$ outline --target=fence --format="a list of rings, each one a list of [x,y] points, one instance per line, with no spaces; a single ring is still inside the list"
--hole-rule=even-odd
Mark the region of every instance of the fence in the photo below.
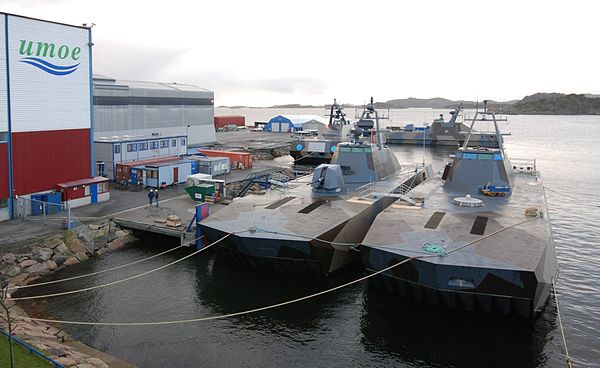
[[[15,214],[16,218],[42,226],[46,226],[54,228],[58,230],[73,230],[77,232],[79,236],[87,240],[83,243],[90,253],[94,253],[94,237],[87,225],[84,224],[80,218],[74,216],[68,203],[60,202],[53,202],[25,197],[18,197],[15,204]]]

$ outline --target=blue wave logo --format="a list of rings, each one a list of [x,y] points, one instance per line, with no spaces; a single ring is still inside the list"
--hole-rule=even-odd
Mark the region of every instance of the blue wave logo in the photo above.
[[[50,74],[60,76],[68,75],[76,71],[80,63],[68,66],[61,66],[53,64],[45,60],[39,58],[33,57],[26,57],[19,60],[19,61],[36,67]]]

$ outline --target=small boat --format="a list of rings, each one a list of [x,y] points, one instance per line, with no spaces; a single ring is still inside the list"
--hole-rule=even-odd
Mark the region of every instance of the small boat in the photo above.
[[[387,290],[435,305],[441,305],[450,309],[477,310],[484,312],[529,317],[539,313],[548,298],[551,286],[558,272],[554,243],[543,184],[534,160],[510,160],[505,153],[495,115],[484,110],[475,114],[470,129],[478,121],[493,121],[499,144],[499,148],[471,147],[468,136],[444,170],[407,193],[408,196],[423,204],[418,207],[392,206],[377,216],[360,247],[364,265],[369,272],[377,272],[393,265],[398,265],[376,276],[377,284],[384,286]]]
[[[318,165],[312,176],[308,175],[295,180],[271,182],[271,188],[266,196],[251,195],[233,200],[229,206],[214,213],[200,224],[202,232],[211,243],[231,234],[216,246],[221,253],[257,268],[300,274],[327,275],[337,271],[355,261],[359,261],[359,252],[353,247],[360,243],[377,215],[391,204],[403,197],[403,192],[417,185],[431,173],[427,168],[412,166],[401,167],[392,151],[383,145],[379,127],[379,116],[372,103],[365,108],[360,121],[362,126],[376,126],[378,130],[355,128],[353,141],[337,144],[331,163]],[[377,136],[377,144],[370,143]]]
[[[312,166],[316,166],[322,163],[330,163],[338,143],[350,141],[351,137],[352,124],[347,120],[342,108],[334,98],[334,103],[330,106],[329,119],[329,123],[319,130],[313,131],[301,131],[294,134],[290,148],[290,154],[294,159],[295,165]]]
[[[471,132],[466,124],[457,121],[462,110],[462,106],[460,106],[450,112],[451,118],[447,123],[444,119],[443,114],[438,118],[433,121],[431,125],[418,127],[413,124],[407,124],[404,128],[396,129],[391,128],[386,134],[386,143],[391,144],[430,145],[434,146],[452,146],[457,147],[463,145],[467,136],[470,132],[469,146],[476,146],[497,148],[500,138],[495,133]]]

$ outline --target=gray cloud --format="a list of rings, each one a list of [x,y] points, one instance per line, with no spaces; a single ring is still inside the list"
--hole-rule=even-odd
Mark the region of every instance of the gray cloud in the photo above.
[[[282,78],[252,79],[238,78],[235,74],[225,70],[207,70],[202,71],[179,73],[174,73],[172,77],[181,82],[196,83],[203,87],[212,89],[219,93],[236,92],[250,92],[254,91],[280,93],[285,94],[312,94],[317,95],[323,93],[328,87],[327,82],[314,78]]]
[[[170,71],[175,68],[181,57],[183,57],[185,50],[181,49],[170,49],[163,47],[157,47],[137,46],[133,44],[122,43],[112,40],[104,40],[96,42],[93,51],[94,73],[103,74],[120,79],[138,80],[159,81],[170,81],[167,77],[172,74]]]
[[[272,79],[261,79],[243,80],[242,83],[246,88],[265,91],[291,94],[291,93],[314,94],[319,94],[323,92],[327,89],[328,85],[325,81],[312,78],[274,78]]]

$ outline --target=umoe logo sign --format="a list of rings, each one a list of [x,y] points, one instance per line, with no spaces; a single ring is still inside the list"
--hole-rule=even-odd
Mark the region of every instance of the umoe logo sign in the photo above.
[[[80,63],[76,61],[80,59],[81,47],[70,48],[66,45],[57,46],[53,43],[41,42],[36,42],[25,40],[20,40],[19,54],[25,56],[18,61],[37,67],[43,71],[53,75],[62,76],[70,74],[77,70]],[[57,65],[41,58],[41,57],[53,59],[69,60],[73,60],[74,64],[70,65]]]

